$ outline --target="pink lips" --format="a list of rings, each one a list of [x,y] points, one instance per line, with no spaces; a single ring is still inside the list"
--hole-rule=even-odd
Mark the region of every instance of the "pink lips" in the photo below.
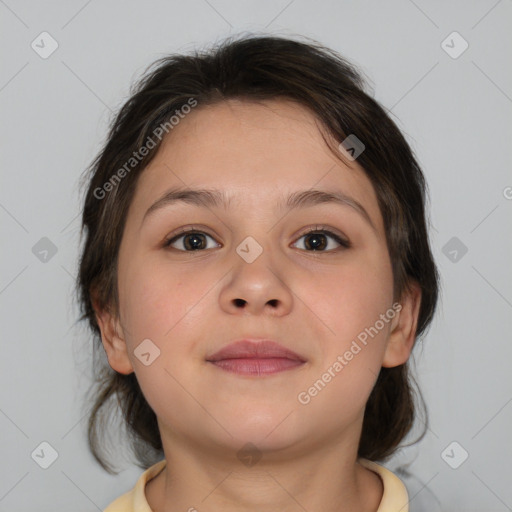
[[[248,340],[242,340],[233,343],[225,347],[207,358],[207,361],[226,371],[242,375],[261,376],[273,374],[300,366],[306,361],[294,352],[270,340],[263,340],[256,342]]]

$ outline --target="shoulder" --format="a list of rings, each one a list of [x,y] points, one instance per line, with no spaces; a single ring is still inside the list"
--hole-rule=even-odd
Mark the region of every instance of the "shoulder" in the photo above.
[[[132,490],[129,491],[119,497],[110,504],[108,506],[103,512],[152,512],[147,502],[145,494],[145,487],[147,482],[153,478],[164,469],[166,463],[165,459],[158,462],[142,473]]]
[[[133,512],[133,490],[124,494],[116,499],[111,503],[108,506],[103,512]]]
[[[365,459],[358,459],[358,462],[365,467],[378,474],[382,481],[384,490],[383,491],[383,495],[377,512],[408,512],[409,508],[408,506],[409,500],[407,489],[401,479],[390,470],[383,466],[375,462]]]

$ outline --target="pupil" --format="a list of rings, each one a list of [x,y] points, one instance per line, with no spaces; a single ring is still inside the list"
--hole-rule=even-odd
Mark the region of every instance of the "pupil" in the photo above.
[[[204,236],[201,235],[196,233],[196,234],[189,235],[185,237],[185,245],[187,249],[197,250],[198,249],[203,248],[202,244],[204,241]],[[187,243],[187,242],[191,240],[195,241],[191,243],[193,244]]]
[[[315,234],[311,235],[308,235],[307,240],[309,241],[313,240],[313,243],[305,244],[308,246],[313,246],[312,248],[315,250],[326,247],[325,246],[325,235],[321,234]]]

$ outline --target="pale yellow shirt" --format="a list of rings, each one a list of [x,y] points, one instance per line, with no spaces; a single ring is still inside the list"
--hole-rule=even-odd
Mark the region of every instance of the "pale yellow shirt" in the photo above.
[[[364,459],[359,459],[360,464],[375,472],[382,480],[384,489],[382,498],[377,512],[408,512],[408,494],[404,484],[395,474],[383,466],[371,461]],[[166,464],[165,459],[150,467],[141,475],[133,489],[119,497],[106,508],[103,512],[152,512],[146,499],[145,492],[145,486],[147,482],[159,474],[164,468]]]

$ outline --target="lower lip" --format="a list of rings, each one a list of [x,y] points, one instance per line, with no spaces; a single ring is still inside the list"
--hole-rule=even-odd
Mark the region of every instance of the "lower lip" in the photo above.
[[[301,361],[293,360],[285,358],[243,358],[239,359],[226,359],[213,362],[211,363],[223,370],[241,375],[258,376],[270,375],[302,366],[304,363]]]

